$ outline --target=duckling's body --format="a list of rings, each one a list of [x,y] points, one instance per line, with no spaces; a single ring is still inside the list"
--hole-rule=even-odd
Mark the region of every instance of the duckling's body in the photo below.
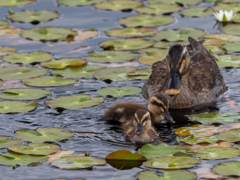
[[[217,101],[223,93],[227,91],[227,88],[225,84],[220,70],[217,64],[211,54],[207,50],[204,46],[192,38],[190,36],[189,39],[190,45],[186,46],[182,44],[176,44],[170,47],[168,56],[162,61],[158,61],[152,65],[152,74],[149,79],[144,85],[142,93],[145,98],[148,98],[151,94],[156,93],[160,93],[164,95],[168,100],[170,109],[174,109],[189,108],[210,104]]]

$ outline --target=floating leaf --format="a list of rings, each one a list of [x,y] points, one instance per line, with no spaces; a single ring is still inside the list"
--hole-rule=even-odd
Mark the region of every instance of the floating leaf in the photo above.
[[[165,4],[155,3],[157,4],[153,3],[155,4],[149,4],[149,5],[136,8],[136,11],[141,12],[139,13],[152,14],[158,15],[163,14],[168,14],[177,12],[182,9],[181,6],[173,4]]]
[[[29,53],[15,53],[7,55],[3,57],[3,60],[7,62],[14,63],[30,64],[32,63],[43,62],[51,60],[53,57],[53,55],[49,53],[45,52],[37,51]]]
[[[25,88],[20,88],[16,89],[9,89],[1,90],[0,97],[1,98],[5,99],[18,100],[33,100],[43,98],[43,97],[51,95],[51,92],[50,92],[46,90],[41,89]]]
[[[1,0],[0,2],[0,6],[21,6],[29,4],[35,2],[35,0]]]
[[[217,61],[216,61],[218,65],[220,68],[225,67],[240,67],[240,56],[238,55],[232,54],[228,54],[230,55],[214,55],[217,59]]]
[[[97,91],[98,94],[102,96],[108,96],[106,95],[110,96],[108,95],[115,97],[119,97],[132,95],[137,94],[141,92],[141,88],[132,86],[125,86],[121,87],[105,87]]]
[[[159,61],[163,60],[167,55],[168,53],[168,51],[157,48],[149,48],[141,50],[138,52],[142,55],[139,59],[139,63],[140,62],[147,65],[151,65],[156,62]]]
[[[223,113],[213,112],[209,113],[205,112],[205,113],[196,114],[192,115],[189,116],[189,120],[193,121],[197,121],[202,123],[204,124],[208,124],[219,123],[224,124],[231,123],[239,121],[239,117],[240,113]]]
[[[192,136],[189,136],[185,137],[177,137],[177,140],[180,141],[184,142],[188,144],[192,144],[207,143],[215,143],[219,140],[216,138],[216,136],[205,137],[201,138],[195,138]]]
[[[223,49],[218,46],[205,46],[205,48],[209,51],[210,51],[214,54],[226,54],[227,52],[227,50]]]
[[[144,145],[138,152],[138,153],[142,154],[148,158],[148,159],[156,157],[168,156],[172,156],[173,154],[177,152],[181,152],[185,153],[187,150],[188,149],[177,145],[168,145],[164,143],[159,143],[158,145],[154,145],[148,144]]]
[[[147,0],[147,2],[152,3],[156,3],[171,4],[181,4],[187,6],[191,6],[199,3],[203,1],[199,0],[170,0],[172,1],[166,0]]]
[[[28,23],[45,22],[54,19],[58,18],[60,15],[57,11],[49,10],[36,11],[32,10],[23,10],[20,12],[14,12],[8,15],[7,18],[15,22],[23,22]]]
[[[58,3],[63,6],[86,6],[91,5],[96,3],[100,3],[106,0],[58,0]]]
[[[204,39],[204,42],[201,44],[204,46],[219,46],[228,42],[228,40],[218,39]]]
[[[26,166],[32,163],[42,163],[46,161],[47,160],[47,156],[43,156],[27,155],[21,154],[9,152],[5,152],[0,154],[0,164],[3,165],[15,165]]]
[[[105,69],[105,67],[104,66],[90,65],[85,65],[87,66],[79,67],[70,67],[63,70],[54,70],[53,69],[52,74],[55,76],[59,75],[64,77],[67,78],[88,78],[92,77],[94,72],[99,71],[97,70]]]
[[[60,77],[54,76],[41,76],[43,77],[39,77],[28,79],[26,79],[22,81],[23,83],[30,86],[45,87],[58,86],[62,86],[76,83],[77,81],[78,83],[78,80],[70,79],[64,79]]]
[[[221,2],[217,3],[215,4],[217,5],[213,6],[214,10],[218,11],[222,10],[231,11],[232,9],[233,13],[235,13],[239,11],[239,6],[234,3],[219,3]]]
[[[77,109],[89,107],[97,105],[103,103],[104,99],[103,97],[93,97],[89,95],[85,94],[80,94],[82,95],[73,95],[58,97],[54,99],[50,99],[50,100],[45,102],[45,104],[49,106],[53,109],[57,108],[72,109]]]
[[[141,26],[150,27],[166,25],[174,22],[176,20],[173,17],[169,16],[159,16],[143,14],[138,14],[140,15],[136,15],[124,18],[118,20],[118,24],[124,25],[128,27],[136,27]]]
[[[203,143],[205,144],[198,144],[193,146],[189,146],[188,149],[190,150],[202,148],[218,147],[232,147],[231,143],[227,142],[216,142],[218,143],[208,144]]]
[[[213,11],[210,8],[206,7],[191,7],[193,8],[184,9],[180,11],[181,14],[187,17],[202,17],[209,16],[213,15]]]
[[[192,157],[180,156],[162,156],[164,157],[160,157],[152,158],[142,164],[145,165],[147,167],[163,169],[173,169],[190,168],[196,166],[197,163],[200,163],[200,160],[197,159]]]
[[[233,42],[231,41],[240,41],[240,37],[239,36],[235,36],[227,34],[219,33],[215,33],[213,34],[207,34],[202,36],[202,38],[216,39],[221,40]]]
[[[138,70],[130,71],[128,74],[129,78],[134,79],[149,79],[150,74],[151,76],[152,70],[153,69],[142,69]]]
[[[197,179],[196,173],[184,170],[161,170],[157,171],[146,170],[142,171],[135,176],[138,180],[144,180],[148,179],[155,180],[167,180],[165,179],[174,180],[192,180]]]
[[[85,59],[88,61],[104,63],[114,63],[127,62],[137,58],[139,55],[132,52],[124,51],[103,51],[99,52],[95,51],[93,51],[89,53],[90,56],[82,58]]]
[[[239,36],[240,34],[240,28],[239,24],[229,24],[221,28],[221,31],[228,34],[233,35]]]
[[[13,145],[18,144],[22,141],[21,140],[11,139],[7,139],[9,138],[3,139],[1,137],[0,142],[0,149],[5,148],[7,148]]]
[[[0,29],[4,29],[10,26],[10,24],[6,21],[0,21]],[[0,1],[0,3],[1,3],[1,2]]]
[[[239,142],[240,140],[240,129],[231,129],[233,130],[229,130],[225,132],[220,133],[217,137],[220,141],[221,140],[231,142]]]
[[[205,148],[195,149],[191,150],[191,153],[193,153],[197,156],[196,157],[203,159],[207,159],[211,160],[216,159],[223,159],[236,157],[240,155],[240,150],[238,148],[228,147],[208,147],[210,148]]]
[[[36,108],[39,105],[34,101],[29,103],[18,101],[0,101],[0,113],[15,113],[24,112],[28,112]]]
[[[71,155],[76,151],[63,151],[65,150],[58,152],[48,155],[48,162],[47,160],[48,163],[53,161],[54,160],[62,158],[62,157]]]
[[[118,39],[105,41],[99,44],[99,46],[107,50],[135,50],[149,47],[153,45],[154,43],[155,42],[151,41],[141,38],[134,38],[132,39]]]
[[[17,50],[15,48],[9,47],[0,46],[0,56],[2,56],[13,53]]]
[[[189,36],[190,36],[196,39],[197,38],[205,34],[205,32],[203,30],[191,28],[183,28],[175,30],[167,29],[162,31],[157,33],[157,34],[153,36],[153,39],[156,41],[166,40],[169,41],[187,41]]]
[[[109,30],[105,32],[108,35],[114,37],[141,37],[153,35],[157,33],[155,28],[151,27],[140,27],[136,28],[132,27],[133,28],[118,28]]]
[[[94,29],[85,30],[73,29],[73,30],[77,32],[77,35],[75,37],[74,36],[72,40],[74,39],[76,41],[82,41],[87,39],[92,38],[98,35],[98,31]]]
[[[221,175],[226,176],[240,176],[240,162],[236,161],[229,161],[231,162],[227,162],[221,163],[215,166],[212,170],[214,172]]]
[[[68,132],[58,128],[38,128],[35,130],[25,129],[21,129],[15,132],[14,136],[15,138],[34,143],[52,142],[55,142],[59,141],[73,137],[74,134],[70,132]]]
[[[227,43],[221,46],[220,47],[227,50],[229,52],[240,52],[240,42],[229,42],[231,43]]]
[[[41,76],[47,73],[48,70],[44,68],[40,68],[22,67],[4,67],[0,69],[0,79],[7,80],[17,80],[29,78]]]
[[[50,62],[45,62],[41,63],[42,66],[55,69],[64,69],[68,67],[82,66],[82,65],[86,64],[86,61],[85,61],[81,59],[75,59],[65,58],[61,58],[63,59],[54,60],[48,61]]]
[[[1,79],[0,82],[0,88],[3,84],[3,81]]]
[[[85,157],[74,155],[76,156],[72,155],[74,156],[66,156],[60,159],[54,160],[52,161],[51,165],[57,167],[61,169],[78,169],[91,168],[92,166],[101,165],[105,165],[106,163],[104,159],[97,158],[93,157]]]
[[[108,10],[116,11],[127,10],[131,10],[143,5],[143,3],[138,1],[124,0],[113,0],[111,1],[98,3],[93,6],[99,9]]]
[[[21,34],[22,37],[28,39],[40,41],[57,41],[59,40],[64,41],[66,40],[68,36],[72,35],[73,37],[77,35],[77,32],[73,30],[64,28],[48,27],[39,27],[31,29],[22,31]]]

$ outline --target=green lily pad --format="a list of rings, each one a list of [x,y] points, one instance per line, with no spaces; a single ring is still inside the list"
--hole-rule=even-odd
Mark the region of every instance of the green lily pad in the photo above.
[[[148,179],[155,180],[167,180],[165,179],[174,180],[192,180],[197,179],[197,177],[196,173],[185,170],[161,170],[157,171],[145,170],[143,171],[142,171],[135,176],[138,180],[144,180]]]
[[[0,69],[0,79],[7,80],[17,80],[29,78],[41,76],[47,73],[48,70],[44,68],[40,68],[24,67],[4,67]]]
[[[3,57],[3,60],[7,62],[14,63],[30,64],[32,63],[43,62],[51,60],[53,57],[53,55],[49,53],[45,52],[35,51],[36,52],[26,53],[15,53],[7,55]]]
[[[177,145],[168,145],[164,143],[160,143],[157,145],[147,144],[142,147],[142,148],[138,150],[138,153],[142,154],[148,158],[148,159],[156,157],[168,156],[172,156],[177,152],[181,152],[185,153],[187,150],[188,149]]]
[[[72,109],[78,109],[83,108],[90,107],[103,103],[104,99],[103,97],[94,97],[86,94],[83,94],[79,95],[72,95],[59,97],[54,99],[50,99],[50,100],[44,103],[53,109],[57,108]]]
[[[14,53],[17,49],[10,47],[8,47],[0,46],[0,56],[3,56],[9,54]]]
[[[76,156],[66,156],[62,158],[55,160],[52,161],[51,165],[57,167],[61,169],[80,169],[91,168],[93,166],[100,165],[105,165],[106,163],[104,159],[97,158],[93,157],[88,157],[80,156],[74,155]]]
[[[22,6],[33,3],[34,2],[36,1],[34,0],[1,0],[0,2],[0,6]]]
[[[9,139],[9,137],[4,138],[6,139],[0,138],[0,149],[7,148],[13,145],[18,144],[22,141],[21,140],[11,139]]]
[[[147,2],[152,3],[156,3],[171,4],[181,4],[187,6],[192,6],[197,4],[203,1],[199,0],[170,0],[172,1],[166,0],[147,0]]]
[[[217,61],[216,61],[218,65],[220,68],[225,67],[240,67],[240,56],[238,55],[232,54],[228,54],[230,55],[214,55],[216,59],[217,57]]]
[[[143,3],[138,1],[121,0],[113,0],[111,1],[98,3],[93,6],[99,9],[108,10],[116,11],[127,10],[131,10],[143,5]]]
[[[194,138],[194,136],[187,136],[185,137],[177,137],[177,141],[181,141],[186,143],[189,144],[195,144],[204,143],[208,143],[213,144],[211,143],[215,143],[219,140],[215,137],[217,136],[204,137],[202,138]]]
[[[221,134],[217,135],[217,138],[220,140],[231,142],[239,142],[240,140],[240,129],[231,129],[233,130],[229,130],[225,132],[219,133]]]
[[[24,112],[28,112],[36,108],[39,105],[34,101],[29,103],[18,101],[0,101],[0,113],[15,113]]]
[[[240,162],[236,161],[229,161],[231,162],[227,162],[221,163],[215,166],[212,170],[214,172],[221,175],[226,176],[240,176]]]
[[[224,124],[231,123],[239,121],[239,117],[240,113],[223,113],[213,112],[209,113],[205,112],[205,113],[196,114],[192,115],[189,116],[189,120],[193,121],[197,121],[202,123],[205,124],[219,123]]]
[[[215,33],[213,34],[206,34],[201,37],[203,38],[212,39],[216,39],[228,41],[232,42],[233,41],[240,41],[240,37],[238,36],[234,36],[229,34],[219,33]]]
[[[10,24],[6,21],[0,21],[0,29],[4,29],[10,26]],[[0,3],[1,3],[1,2],[0,1]]]
[[[98,94],[102,96],[108,96],[106,95],[110,96],[108,95],[115,97],[119,97],[132,95],[137,94],[141,92],[141,88],[132,86],[125,86],[121,87],[105,87],[97,91]]]
[[[8,148],[11,151],[16,153],[32,155],[47,155],[52,153],[57,152],[61,149],[60,148],[58,145],[46,143],[30,143],[28,146],[24,145],[14,145]]]
[[[21,129],[15,132],[14,135],[15,138],[34,143],[52,142],[55,142],[67,139],[73,137],[74,133],[68,132],[58,128],[38,128],[35,130],[25,129]]]
[[[176,20],[173,17],[169,16],[159,16],[143,14],[138,14],[140,15],[136,15],[124,18],[118,20],[118,24],[124,25],[128,27],[137,27],[141,26],[146,27],[150,27],[166,25],[174,22]]]
[[[205,46],[205,48],[209,51],[210,51],[214,54],[226,54],[227,52],[227,50],[223,49],[218,46]]]
[[[238,36],[240,35],[240,28],[239,24],[229,24],[221,28],[221,31],[228,34]]]
[[[229,11],[233,10],[233,13],[235,13],[239,11],[239,5],[237,5],[234,3],[217,3],[215,4],[217,5],[213,6],[214,10],[218,11],[223,10]]]
[[[61,86],[73,84],[77,82],[78,82],[78,80],[70,79],[64,79],[60,77],[54,76],[41,76],[43,77],[39,77],[28,79],[26,79],[22,81],[24,85],[25,84],[30,86],[43,87],[48,87]]]
[[[231,43],[227,43],[221,46],[220,47],[227,50],[229,52],[240,52],[240,42],[229,42]]]
[[[162,156],[164,157],[160,157],[152,158],[142,164],[145,165],[147,167],[163,169],[173,169],[190,168],[196,166],[196,164],[201,162],[200,160],[192,157],[180,156]]]
[[[79,59],[61,58],[63,59],[53,60],[46,62],[41,63],[42,66],[55,69],[64,69],[68,67],[72,67],[81,66],[87,63],[85,62],[87,61],[81,60],[83,59]]]
[[[182,9],[182,7],[178,5],[174,4],[168,4],[152,3],[154,4],[149,4],[149,5],[136,8],[136,11],[140,12],[138,13],[153,14],[157,15],[164,14],[168,14],[177,12]]]
[[[38,27],[36,28],[31,29],[27,30],[23,30],[21,33],[21,36],[24,38],[39,41],[59,41],[57,40],[65,41],[69,36],[73,36],[73,37],[77,36],[77,32],[73,30],[64,28],[48,27]]]
[[[42,163],[46,161],[47,160],[47,156],[41,156],[31,155],[27,155],[15,153],[10,152],[0,153],[0,164],[3,165],[15,165],[26,166],[32,163]]]
[[[232,158],[236,157],[240,155],[240,150],[238,148],[228,147],[211,147],[207,148],[200,148],[191,150],[191,153],[193,153],[197,156],[196,157],[203,159],[208,159],[210,160]]]
[[[0,80],[0,88],[2,86],[3,82],[4,81]]]
[[[139,55],[132,52],[124,51],[103,51],[99,52],[93,51],[88,54],[91,56],[85,57],[82,58],[85,59],[88,61],[104,63],[114,63],[127,62],[137,58]]]
[[[33,100],[38,99],[51,95],[51,92],[50,92],[46,90],[41,89],[25,88],[22,89],[20,88],[16,89],[11,89],[1,90],[0,97],[1,98],[5,99],[18,100]]]
[[[64,77],[67,78],[88,78],[92,77],[94,72],[98,71],[99,70],[107,68],[103,66],[91,65],[85,65],[87,66],[79,67],[70,67],[63,70],[53,70],[51,73],[55,76],[59,75]]]
[[[203,30],[191,28],[180,28],[182,29],[170,30],[172,29],[167,29],[157,33],[156,35],[152,36],[155,41],[167,40],[168,41],[187,41],[189,36],[190,36],[196,39],[201,36],[205,34],[205,32]]]
[[[109,80],[109,79],[113,81],[124,81],[132,79],[132,77],[128,76],[128,73],[135,70],[135,68],[121,67],[119,68],[110,68],[97,71],[93,74],[93,78],[94,77],[100,80]]]
[[[163,49],[155,48],[149,48],[141,50],[138,52],[142,55],[139,59],[139,62],[147,65],[151,65],[156,62],[159,61],[163,60],[167,55],[168,53],[168,51]]]
[[[134,79],[141,79],[145,80],[150,78],[149,77],[152,73],[152,69],[139,69],[141,70],[137,70],[131,71],[127,74],[129,78]]]
[[[154,41],[150,40],[150,41],[143,38],[134,38],[130,39],[118,39],[105,41],[99,44],[99,46],[107,50],[135,50],[149,47],[153,45],[154,43]]]
[[[96,3],[100,3],[106,0],[58,0],[58,4],[64,6],[86,6],[91,5]]]
[[[32,10],[23,10],[20,12],[13,12],[8,15],[7,18],[15,22],[23,22],[27,23],[36,22],[45,22],[54,19],[58,18],[60,15],[57,11],[49,10],[36,11]]]
[[[132,27],[133,28],[118,28],[109,30],[105,32],[108,35],[114,37],[141,37],[153,35],[157,33],[155,28],[151,27],[140,27],[136,28]]]
[[[181,12],[180,13],[185,16],[188,17],[202,17],[209,16],[213,15],[213,11],[210,8],[206,7],[194,7],[190,8],[181,10]]]

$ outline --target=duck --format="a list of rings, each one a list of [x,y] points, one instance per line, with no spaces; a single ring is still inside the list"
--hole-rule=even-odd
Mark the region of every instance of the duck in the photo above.
[[[171,45],[169,49],[168,54],[162,61],[158,61],[152,65],[152,73],[149,78],[144,85],[142,89],[142,93],[143,97],[147,99],[153,94],[159,93],[164,95],[167,99],[169,103],[169,110],[177,110],[202,107],[207,106],[214,103],[220,99],[227,91],[227,87],[225,83],[221,72],[213,56],[209,52],[202,44],[203,41],[198,41],[189,36],[188,40],[190,44],[186,45],[179,43]]]

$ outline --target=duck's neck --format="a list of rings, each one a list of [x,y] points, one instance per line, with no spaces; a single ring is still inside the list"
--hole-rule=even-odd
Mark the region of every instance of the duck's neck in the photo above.
[[[151,113],[151,117],[152,121],[153,124],[157,124],[164,120],[164,117],[163,119],[162,115],[154,113]]]

